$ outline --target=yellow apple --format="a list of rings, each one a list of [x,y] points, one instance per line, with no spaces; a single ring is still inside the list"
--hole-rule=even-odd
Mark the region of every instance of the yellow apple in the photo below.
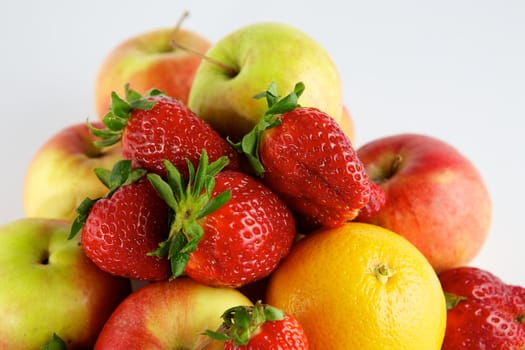
[[[296,83],[303,82],[306,88],[299,101],[302,106],[316,107],[339,121],[342,113],[342,86],[338,70],[332,58],[320,43],[304,32],[290,25],[273,22],[260,22],[240,28],[219,40],[206,54],[209,59],[203,60],[195,75],[188,102],[188,106],[198,115],[209,123],[223,136],[229,136],[233,139],[238,139],[248,132],[260,119],[267,107],[265,100],[252,98],[257,94],[265,91],[272,82],[276,83],[280,95],[284,96],[293,90]]]
[[[111,148],[101,150],[92,143],[97,139],[90,133],[86,123],[78,123],[61,129],[44,143],[33,157],[26,171],[24,186],[23,205],[26,216],[30,217],[51,218],[73,221],[77,215],[76,209],[85,197],[96,198],[104,195],[109,191],[97,177],[93,170],[98,167],[107,169],[111,169],[116,162],[122,158],[120,145],[116,145]]]

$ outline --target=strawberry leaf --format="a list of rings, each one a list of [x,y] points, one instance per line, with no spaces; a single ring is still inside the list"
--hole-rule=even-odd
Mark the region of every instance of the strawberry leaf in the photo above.
[[[149,97],[161,95],[163,92],[159,90],[152,90],[144,96],[133,90],[126,83],[125,88],[125,99],[122,99],[114,90],[111,94],[111,103],[109,112],[103,118],[104,129],[100,129],[93,127],[88,121],[88,127],[93,135],[100,139],[93,143],[100,148],[112,146],[120,141],[124,130],[129,120],[132,116],[132,112],[136,110],[149,110],[153,108],[156,102],[148,100]]]
[[[149,254],[163,258],[167,257],[170,261],[173,279],[183,274],[190,255],[196,249],[204,234],[204,231],[198,220],[211,213],[226,203],[231,197],[230,191],[227,190],[212,198],[212,194],[215,184],[214,176],[228,164],[228,158],[224,156],[210,164],[207,152],[203,150],[196,170],[193,165],[188,159],[187,163],[189,176],[186,183],[178,169],[166,159],[164,162],[167,174],[166,179],[154,174],[148,174],[148,179],[159,195],[173,211],[173,215],[169,237],[164,241],[160,243],[158,248]]]
[[[304,91],[305,85],[301,82],[296,84],[293,91],[282,99],[278,98],[276,82],[272,82],[266,91],[255,95],[254,98],[266,98],[267,102],[268,108],[257,124],[238,142],[233,142],[228,138],[229,144],[240,153],[244,154],[255,172],[260,177],[264,176],[264,167],[260,160],[259,153],[259,146],[261,142],[263,134],[268,130],[274,127],[281,125],[280,115],[299,107],[298,100]]]
[[[101,168],[96,168],[93,170],[98,179],[108,188],[108,192],[102,197],[91,199],[87,196],[80,204],[76,210],[78,214],[72,223],[68,239],[71,239],[82,230],[82,228],[86,222],[92,207],[99,200],[105,198],[110,198],[117,189],[124,185],[127,185],[137,181],[145,175],[147,171],[145,169],[137,168],[132,168],[130,160],[120,160],[113,166],[112,170],[109,170]]]
[[[75,211],[79,214],[78,215],[73,222],[71,227],[70,232],[68,239],[69,240],[75,237],[82,229],[86,221],[90,211],[95,202],[99,199],[91,199],[87,196],[80,204]]]
[[[445,292],[446,304],[447,311],[448,310],[452,309],[455,307],[461,302],[467,300],[467,298],[463,296],[458,295],[453,293],[447,292]]]
[[[40,350],[67,350],[67,347],[65,342],[55,333],[53,333],[52,338],[40,347]]]
[[[258,333],[262,325],[266,322],[270,322],[282,320],[285,316],[284,312],[279,309],[258,301],[252,306],[237,306],[227,309],[222,315],[223,322],[217,331],[212,331],[208,330],[204,333],[212,338],[223,341],[232,340],[235,346],[242,346],[248,344],[252,336]]]

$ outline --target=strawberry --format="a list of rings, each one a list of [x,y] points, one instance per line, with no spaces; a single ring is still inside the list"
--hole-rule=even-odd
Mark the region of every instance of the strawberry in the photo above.
[[[442,350],[478,349],[495,350],[516,350],[525,348],[525,288],[518,286],[507,285],[500,279],[488,271],[473,267],[459,267],[441,273],[439,277],[447,298],[447,308],[448,306],[446,332]]]
[[[192,164],[188,163],[190,177],[187,184],[176,167],[168,161],[165,162],[167,170],[167,182],[156,174],[148,174],[150,181],[172,209],[174,214],[173,221],[168,239],[161,243],[155,254],[160,257],[168,257],[171,262],[173,278],[184,274],[207,285],[237,287],[267,276],[274,270],[282,258],[290,251],[295,235],[295,223],[292,213],[278,196],[256,179],[242,172],[231,170],[222,170],[228,158],[222,157],[209,165],[207,154],[204,150],[198,167],[195,171]]]
[[[171,275],[168,260],[148,255],[167,236],[169,228],[169,208],[156,192],[145,176],[145,169],[131,169],[131,160],[122,160],[115,164],[111,172],[103,169],[95,169],[95,173],[110,190],[104,197],[95,199],[86,198],[81,204],[77,210],[79,214],[72,226],[70,238],[81,232],[81,243],[86,254],[100,269],[112,274],[134,279],[154,281],[167,279]]]
[[[264,183],[278,194],[304,221],[312,226],[336,227],[355,218],[361,209],[369,203],[371,183],[350,141],[332,117],[315,108],[298,106],[297,100],[304,90],[304,84],[298,83],[292,93],[279,100],[275,85],[271,85],[265,93],[257,95],[258,98],[265,96],[269,107],[262,119],[239,143],[231,143],[238,151],[245,154],[252,165],[256,174],[262,177]]]
[[[297,320],[293,317],[274,307],[264,304],[259,301],[253,306],[239,306],[233,307],[225,311],[222,316],[223,320],[223,324],[218,331],[208,331],[206,332],[211,338],[219,340],[225,341],[224,350],[248,350],[271,349],[294,350],[305,350],[309,348],[308,340],[303,329]]]
[[[236,170],[239,166],[238,155],[226,141],[207,123],[191,111],[179,100],[166,95],[158,90],[152,90],[142,96],[126,86],[126,100],[121,99],[116,93],[112,94],[111,110],[104,116],[103,121],[106,128],[100,129],[90,126],[92,133],[103,140],[96,143],[101,147],[109,146],[121,141],[123,158],[132,160],[133,167],[146,169],[150,172],[166,175],[163,161],[166,159],[184,172],[187,158],[196,166],[200,157],[201,149],[206,149],[209,157],[212,161],[224,155],[230,158],[229,167]]]

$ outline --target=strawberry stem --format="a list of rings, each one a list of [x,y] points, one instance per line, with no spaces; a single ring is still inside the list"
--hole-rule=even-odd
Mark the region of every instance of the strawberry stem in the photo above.
[[[263,134],[265,131],[281,124],[280,115],[299,107],[298,100],[306,86],[301,82],[297,83],[291,93],[280,99],[277,90],[276,82],[272,82],[267,89],[267,90],[254,96],[255,99],[266,98],[268,108],[262,117],[252,130],[245,135],[240,141],[235,143],[228,139],[228,142],[240,153],[244,154],[257,175],[261,177],[264,175],[264,167],[260,160],[259,153],[259,147]]]
[[[204,230],[197,221],[217,210],[231,198],[231,192],[227,190],[214,197],[211,197],[215,184],[214,178],[228,163],[228,159],[225,155],[209,165],[208,154],[203,149],[197,169],[194,168],[192,163],[188,160],[189,177],[187,183],[176,167],[169,160],[164,161],[167,172],[167,180],[162,179],[159,175],[151,173],[147,175],[149,180],[159,195],[173,211],[173,218],[168,238],[159,244],[158,248],[154,251],[149,253],[150,256],[167,257],[170,261],[173,279],[183,274],[191,253],[195,251],[204,234]]]

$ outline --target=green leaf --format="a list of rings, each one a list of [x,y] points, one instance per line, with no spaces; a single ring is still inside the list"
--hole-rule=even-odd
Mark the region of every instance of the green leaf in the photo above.
[[[125,126],[128,120],[117,116],[112,112],[110,110],[103,118],[103,123],[106,127],[112,131],[121,133],[121,131]]]
[[[128,102],[131,103],[142,98],[141,94],[131,88],[129,83],[127,83],[124,88],[125,92],[125,97]]]
[[[80,204],[76,209],[78,215],[72,223],[68,239],[69,240],[75,237],[82,229],[86,221],[90,211],[92,207],[100,198],[95,199],[91,199],[87,196]]]
[[[214,212],[221,207],[227,202],[231,199],[231,190],[227,189],[211,199],[206,205],[199,213],[197,217],[197,220],[202,218]]]
[[[129,174],[128,173],[128,177],[126,180],[123,185],[127,185],[135,182],[139,180],[144,176],[147,174],[147,170],[142,168],[132,168]]]
[[[130,118],[130,113],[132,109],[128,102],[119,97],[117,93],[114,90],[111,94],[111,111],[114,115],[127,120],[128,119]]]
[[[227,335],[223,333],[209,330],[206,330],[204,334],[213,339],[220,341],[226,341],[230,339],[231,338]]]
[[[154,101],[149,101],[142,99],[138,100],[136,100],[130,103],[131,108],[134,110],[150,110],[155,106],[156,102]]]
[[[110,177],[111,171],[107,169],[101,168],[96,168],[93,170],[98,179],[106,186],[106,188],[110,189],[111,184],[110,183]]]
[[[181,174],[177,168],[173,164],[166,159],[164,162],[167,173],[167,177],[168,183],[173,192],[174,196],[177,200],[181,200],[185,194],[184,189],[187,186]]]
[[[453,293],[445,292],[446,304],[447,310],[453,309],[455,307],[461,302],[467,300],[467,297],[461,296]]]
[[[298,100],[304,91],[305,85],[301,82],[296,84],[293,91],[280,100],[275,82],[272,82],[265,92],[253,96],[256,98],[266,97],[268,106],[268,109],[251,131],[244,135],[240,142],[235,143],[228,139],[227,140],[237,151],[244,154],[257,176],[263,177],[265,171],[259,155],[259,147],[264,133],[271,128],[281,125],[281,120],[280,115],[299,107]]]
[[[264,308],[264,314],[265,320],[270,321],[276,321],[284,319],[285,315],[283,311],[270,305],[266,305]]]
[[[179,201],[175,198],[174,193],[172,189],[169,184],[162,179],[158,174],[148,173],[147,178],[158,194],[166,203],[169,207],[176,212],[179,206]]]
[[[131,171],[131,160],[119,160],[113,167],[109,175],[109,187],[110,191],[114,191],[126,182]]]
[[[203,191],[205,184],[206,176],[208,172],[208,158],[207,151],[203,150],[200,158],[196,173],[195,174],[195,179],[194,183],[192,187],[192,195],[195,196],[199,195]]]
[[[55,333],[53,333],[52,338],[47,342],[40,347],[40,350],[67,350],[67,346],[65,342]]]

